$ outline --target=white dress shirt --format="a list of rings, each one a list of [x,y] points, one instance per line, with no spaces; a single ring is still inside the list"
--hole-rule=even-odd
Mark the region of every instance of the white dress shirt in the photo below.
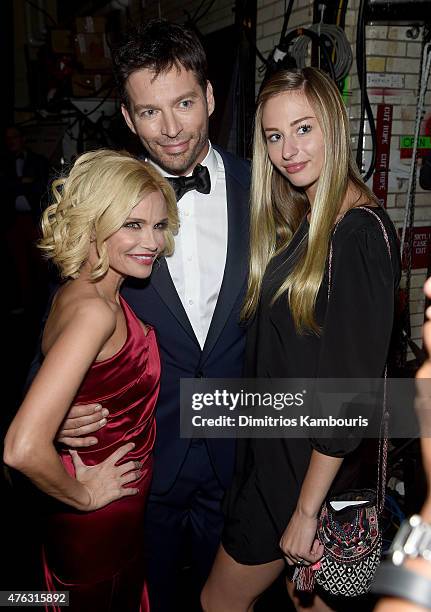
[[[200,164],[208,168],[211,180],[211,189],[209,194],[203,194],[193,190],[184,194],[178,203],[180,228],[175,240],[175,249],[173,255],[166,258],[169,271],[177,292],[182,303],[201,348],[203,348],[216,305],[223,278],[227,251],[227,235],[228,227],[225,171],[221,156],[210,145],[208,154]],[[154,164],[164,176],[170,176]]]

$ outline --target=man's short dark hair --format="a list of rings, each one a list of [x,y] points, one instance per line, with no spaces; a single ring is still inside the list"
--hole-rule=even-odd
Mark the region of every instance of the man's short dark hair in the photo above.
[[[112,52],[113,68],[118,90],[122,102],[129,110],[129,101],[125,85],[130,75],[136,71],[143,69],[149,69],[154,72],[156,77],[163,72],[169,71],[173,66],[182,67],[194,73],[199,84],[204,92],[206,92],[207,82],[207,61],[205,52],[201,43],[195,33],[184,26],[172,23],[166,20],[156,19],[126,33],[125,41]]]

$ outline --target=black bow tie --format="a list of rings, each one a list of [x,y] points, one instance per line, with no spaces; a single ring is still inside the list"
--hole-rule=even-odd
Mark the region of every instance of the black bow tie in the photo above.
[[[193,171],[192,176],[187,177],[183,176],[175,177],[167,177],[168,180],[173,188],[178,202],[185,193],[194,189],[199,192],[206,194],[210,193],[211,185],[210,175],[207,167],[197,164]]]

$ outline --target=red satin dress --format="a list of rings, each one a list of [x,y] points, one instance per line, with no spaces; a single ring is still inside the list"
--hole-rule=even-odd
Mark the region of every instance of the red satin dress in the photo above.
[[[78,451],[82,461],[89,466],[100,463],[125,443],[133,441],[136,447],[120,461],[138,460],[143,462],[142,473],[139,479],[124,486],[139,488],[138,494],[121,498],[100,509],[90,512],[82,512],[50,498],[50,510],[47,516],[43,550],[43,559],[46,589],[50,591],[69,591],[70,605],[63,609],[72,612],[147,612],[149,607],[144,577],[143,550],[143,528],[145,507],[152,474],[152,451],[156,430],[154,414],[159,389],[160,359],[154,330],[149,326],[146,335],[139,321],[125,301],[120,297],[127,324],[127,338],[123,347],[111,358],[92,364],[75,399],[75,403],[84,404],[98,402],[109,410],[108,422],[97,434],[99,444]],[[74,476],[74,468],[68,451],[60,450],[60,457],[68,472]],[[57,612],[62,606],[52,606],[45,609]]]

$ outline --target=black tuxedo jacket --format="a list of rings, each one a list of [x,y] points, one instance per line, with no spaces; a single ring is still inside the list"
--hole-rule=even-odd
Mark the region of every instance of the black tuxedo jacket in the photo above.
[[[160,347],[162,363],[162,373],[160,394],[156,410],[157,433],[154,451],[155,455],[152,491],[157,494],[167,491],[174,483],[192,440],[180,438],[180,379],[195,377],[233,378],[242,376],[245,333],[244,325],[240,325],[239,316],[245,293],[248,268],[249,198],[250,171],[248,163],[218,148],[225,166],[228,220],[228,248],[223,280],[215,310],[203,350],[200,346],[170,276],[166,262],[163,258],[159,266],[155,265],[150,279],[143,281],[131,280],[125,283],[122,293],[138,317],[155,327]],[[206,443],[216,473],[223,486],[229,486],[233,471],[235,439],[207,439]]]

